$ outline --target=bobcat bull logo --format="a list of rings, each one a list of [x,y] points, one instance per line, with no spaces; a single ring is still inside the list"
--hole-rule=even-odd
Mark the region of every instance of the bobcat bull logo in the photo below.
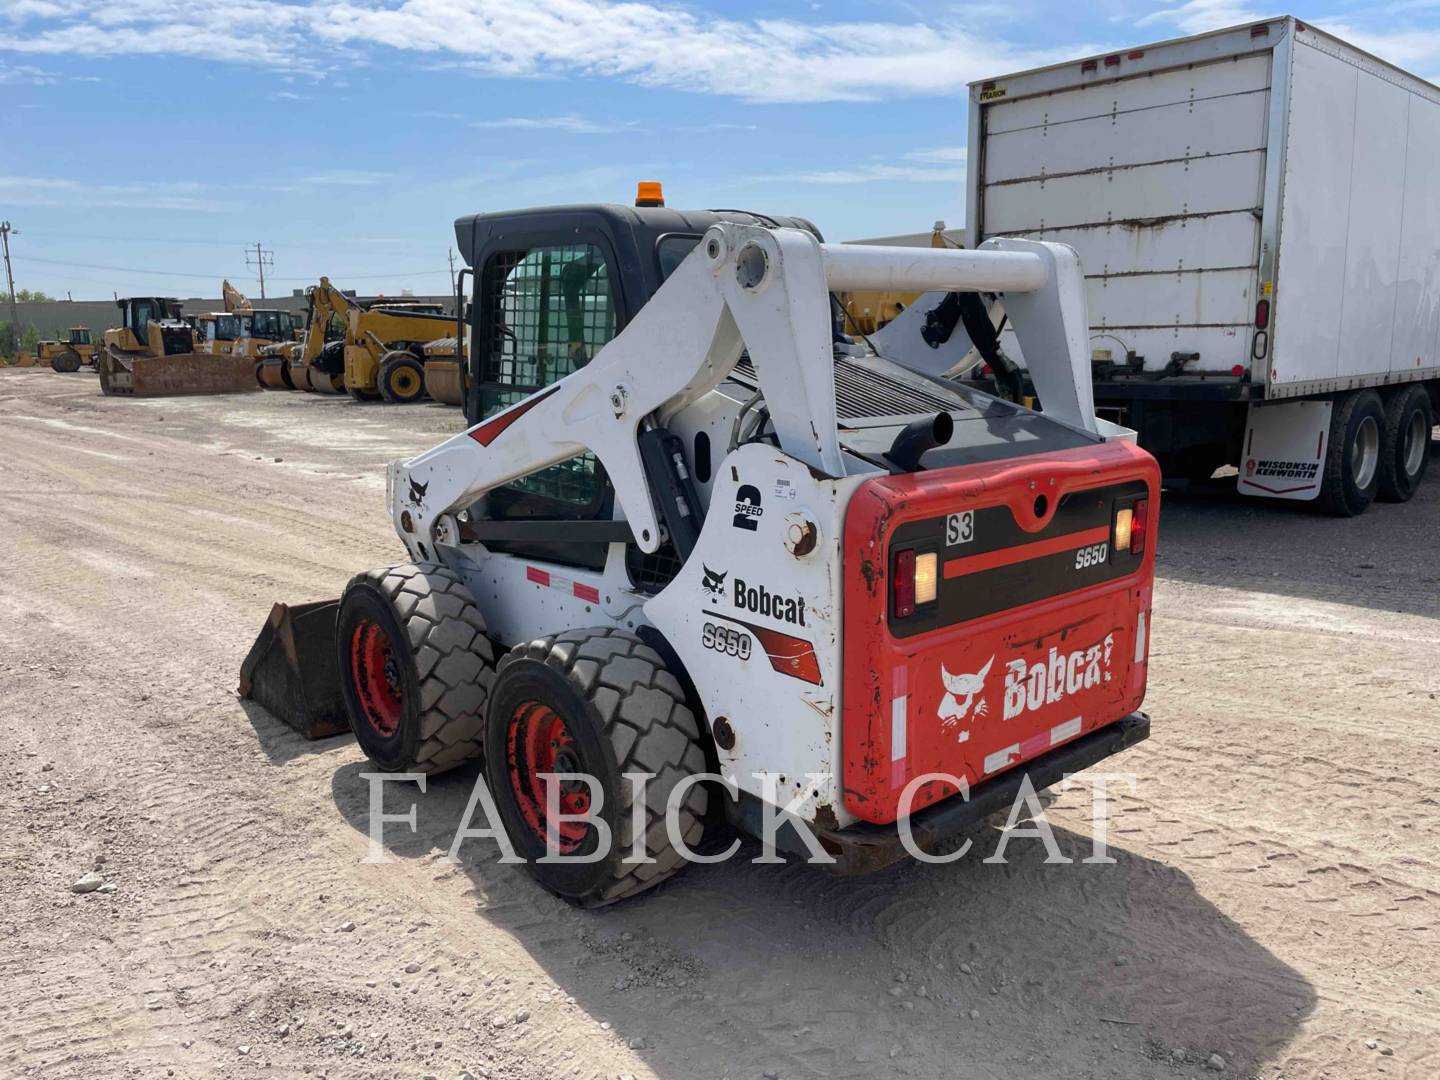
[[[995,659],[994,655],[975,673],[951,674],[942,663],[940,668],[941,678],[947,692],[942,700],[937,713],[946,730],[952,729],[972,715],[978,717],[988,714],[988,704],[983,698],[976,702],[977,697],[985,690],[985,682]],[[969,734],[967,730],[959,733],[958,742],[968,741]]]

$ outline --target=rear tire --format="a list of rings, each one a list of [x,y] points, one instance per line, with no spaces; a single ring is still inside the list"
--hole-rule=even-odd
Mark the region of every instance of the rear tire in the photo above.
[[[393,350],[382,357],[379,369],[379,385],[381,395],[386,402],[394,404],[421,402],[426,396],[423,364],[410,353],[402,350]]]
[[[440,773],[481,754],[485,707],[495,677],[494,654],[483,619],[466,586],[451,569],[431,562],[379,569],[354,577],[345,588],[337,620],[337,644],[341,687],[352,730],[370,761],[383,772]]]
[[[670,877],[684,865],[683,855],[671,844],[665,824],[666,805],[675,786],[686,777],[705,772],[706,761],[695,716],[687,706],[681,685],[656,651],[625,631],[604,628],[572,631],[517,646],[501,660],[490,701],[485,736],[487,780],[509,837],[534,877],[546,888],[580,907],[598,907],[635,895]],[[611,849],[605,858],[590,863],[536,862],[546,853],[545,788],[536,773],[585,773],[597,779],[604,793],[600,817],[610,825]],[[710,797],[704,785],[692,784],[679,806],[678,832],[692,849],[700,840]],[[597,850],[599,832],[591,825],[565,825],[557,839],[562,853],[579,855]],[[635,842],[633,820],[636,798],[645,795],[643,847],[650,862],[625,863]],[[589,809],[589,786],[562,789],[562,805],[572,814]],[[648,773],[649,783],[637,790],[622,773]]]
[[[51,362],[52,370],[63,373],[70,373],[77,372],[81,366],[81,357],[73,350],[67,349],[56,355]]]
[[[1385,425],[1385,411],[1378,395],[1371,389],[1348,394],[1336,400],[1333,407],[1324,467],[1322,489],[1317,503],[1323,510],[1335,516],[1352,517],[1363,513],[1375,498],[1378,491]]]
[[[1413,497],[1422,482],[1428,465],[1434,418],[1429,395],[1424,386],[1415,385],[1397,390],[1386,401],[1384,430],[1379,475],[1379,498],[1391,502],[1404,502]]]
[[[374,390],[363,389],[358,387],[348,387],[347,390],[352,399],[358,402],[368,403],[372,403],[381,399],[381,394]]]

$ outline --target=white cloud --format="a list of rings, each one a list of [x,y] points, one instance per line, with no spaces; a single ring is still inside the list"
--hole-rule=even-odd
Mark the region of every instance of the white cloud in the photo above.
[[[65,178],[0,175],[0,202],[37,206],[77,206],[208,212],[218,212],[234,209],[230,205],[209,195],[204,185],[192,182],[173,182],[97,184]]]
[[[525,77],[594,76],[759,102],[861,101],[909,95],[957,93],[972,79],[1097,50],[1097,45],[1067,45],[1049,49],[1024,48],[997,38],[992,24],[978,17],[947,16],[932,22],[803,22],[792,19],[737,19],[657,0],[238,0],[100,0],[7,0],[10,28],[0,33],[0,48],[20,53],[97,55],[168,54],[311,71],[337,66],[336,48],[357,50],[390,49],[423,54],[492,76]]]
[[[1143,26],[1159,24],[1172,24],[1187,35],[1258,20],[1265,17],[1265,13],[1257,11],[1237,0],[1190,0],[1180,6],[1154,12],[1136,21],[1134,25]]]
[[[636,129],[633,123],[617,124],[595,121],[573,115],[545,117],[512,117],[475,121],[470,125],[475,128],[490,129],[550,130],[573,134],[607,134]]]
[[[297,178],[296,183],[309,185],[330,186],[364,187],[380,185],[394,178],[390,173],[372,171],[339,169]]]
[[[964,182],[966,175],[965,168],[942,168],[919,165],[873,163],[818,170],[788,173],[775,176],[774,180],[803,184],[830,185],[847,185],[897,181],[916,183],[935,183],[956,184]]]

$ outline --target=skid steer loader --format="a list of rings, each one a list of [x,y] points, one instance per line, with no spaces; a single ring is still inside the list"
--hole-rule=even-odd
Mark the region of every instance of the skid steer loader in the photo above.
[[[387,470],[387,507],[406,559],[353,577],[340,600],[275,610],[242,669],[241,692],[304,728],[344,715],[371,763],[384,772],[433,774],[479,758],[508,838],[543,886],[579,905],[603,905],[649,888],[678,870],[710,818],[758,834],[779,813],[778,847],[854,874],[890,863],[908,849],[935,851],[1012,800],[1026,778],[1038,790],[1147,737],[1143,713],[1160,473],[1128,432],[1096,418],[1091,397],[1085,290],[1077,255],[1065,245],[995,238],[976,250],[830,246],[802,219],[619,206],[576,206],[464,217],[455,230],[474,283],[466,431]],[[1004,309],[1023,347],[1044,414],[923,374],[936,356],[901,364],[844,335],[836,292],[901,289],[923,294],[910,309],[935,309],[949,294]],[[960,356],[971,347],[957,327],[945,345]]]
[[[241,355],[212,355],[197,351],[195,331],[180,318],[180,303],[171,297],[130,297],[116,300],[122,312],[122,326],[106,330],[97,365],[103,395],[162,396],[242,392],[255,389],[254,361]]]

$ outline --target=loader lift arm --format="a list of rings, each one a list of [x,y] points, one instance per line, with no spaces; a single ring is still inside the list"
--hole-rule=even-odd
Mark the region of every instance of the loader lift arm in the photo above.
[[[1098,432],[1091,391],[1083,277],[1074,251],[1062,245],[1022,240],[991,240],[977,250],[914,249],[826,245],[799,229],[716,223],[621,333],[572,374],[419,456],[390,466],[387,479],[388,504],[397,533],[415,559],[434,559],[434,546],[458,543],[458,529],[452,514],[490,490],[586,451],[595,453],[614,485],[616,499],[641,551],[655,553],[665,538],[638,440],[642,429],[657,427],[715,387],[732,372],[744,351],[754,364],[780,449],[818,473],[835,478],[847,474],[837,432],[830,293],[840,289],[899,289],[994,292],[1003,295],[1027,356],[1037,356],[1031,372],[1050,418],[1092,434]]]

